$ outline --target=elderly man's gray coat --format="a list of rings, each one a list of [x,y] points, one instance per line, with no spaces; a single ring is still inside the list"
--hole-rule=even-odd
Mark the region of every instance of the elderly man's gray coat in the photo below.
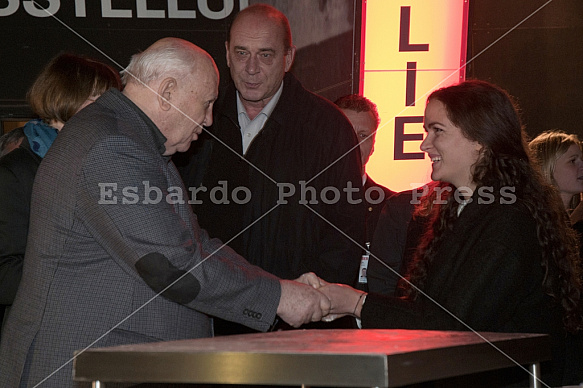
[[[72,359],[74,351],[80,349],[143,342],[185,339],[212,335],[211,321],[206,314],[219,316],[261,330],[267,330],[274,321],[281,291],[278,279],[255,267],[200,229],[188,203],[187,193],[181,193],[183,185],[170,158],[163,156],[165,139],[150,119],[119,91],[111,90],[70,120],[60,134],[39,168],[33,192],[31,225],[22,282],[3,334],[0,350],[0,387],[32,387],[44,380],[42,387],[72,387]]]

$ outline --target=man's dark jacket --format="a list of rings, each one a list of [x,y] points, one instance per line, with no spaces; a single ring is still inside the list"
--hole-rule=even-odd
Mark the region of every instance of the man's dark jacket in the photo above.
[[[244,156],[242,152],[242,138],[237,116],[235,87],[231,84],[216,105],[214,124],[209,130],[214,137],[204,143],[193,144],[199,151],[187,166],[181,170],[186,186],[198,186],[201,180],[207,191],[197,193],[196,199],[203,203],[192,205],[201,225],[212,236],[220,238],[251,262],[280,277],[292,279],[308,271],[313,271],[327,281],[353,284],[356,279],[364,236],[364,215],[362,198],[359,151],[356,138],[350,123],[332,103],[304,89],[296,78],[289,73],[285,75],[282,95],[263,128],[253,140]],[[223,197],[217,194],[218,187],[228,193],[225,204],[216,203]],[[349,194],[344,190],[347,186],[359,192]],[[250,195],[246,196],[243,188],[248,188]],[[350,205],[349,200],[360,203]],[[294,189],[296,194],[287,196]],[[302,181],[304,194],[302,198]]]
[[[33,184],[36,173],[42,159],[31,150],[28,140],[24,138],[20,147],[0,158],[0,218],[0,324],[6,307],[13,303],[22,274],[22,268],[28,233],[31,197]]]
[[[363,198],[365,200],[366,208],[365,214],[366,228],[366,242],[372,242],[381,211],[385,203],[395,192],[373,181],[370,176],[367,175],[365,183],[363,187],[364,191]]]

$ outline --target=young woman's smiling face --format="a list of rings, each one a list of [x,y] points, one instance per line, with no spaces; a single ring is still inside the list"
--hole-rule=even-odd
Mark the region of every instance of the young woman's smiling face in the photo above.
[[[431,176],[433,180],[451,183],[458,188],[467,187],[475,191],[475,184],[472,178],[473,165],[478,161],[482,147],[478,142],[467,139],[460,128],[456,126],[448,119],[446,106],[440,101],[433,99],[426,105],[424,120],[424,127],[427,134],[421,145],[421,150],[427,153],[432,162],[432,172]]]

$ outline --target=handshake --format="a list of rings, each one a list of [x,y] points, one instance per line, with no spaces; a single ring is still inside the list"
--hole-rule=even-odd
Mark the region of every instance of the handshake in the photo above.
[[[330,322],[338,318],[349,315],[359,318],[366,294],[347,285],[328,283],[313,273],[305,273],[295,280],[280,280],[281,288],[281,296],[277,313],[284,321],[296,328],[307,323],[321,321]]]

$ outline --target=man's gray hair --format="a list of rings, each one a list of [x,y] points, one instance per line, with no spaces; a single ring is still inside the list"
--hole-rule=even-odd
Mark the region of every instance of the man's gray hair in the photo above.
[[[180,78],[186,77],[194,71],[195,63],[195,59],[192,52],[179,41],[169,41],[156,47],[150,47],[146,51],[133,55],[129,64],[121,73],[122,82],[125,85],[132,82],[147,84],[157,79],[169,76]]]

